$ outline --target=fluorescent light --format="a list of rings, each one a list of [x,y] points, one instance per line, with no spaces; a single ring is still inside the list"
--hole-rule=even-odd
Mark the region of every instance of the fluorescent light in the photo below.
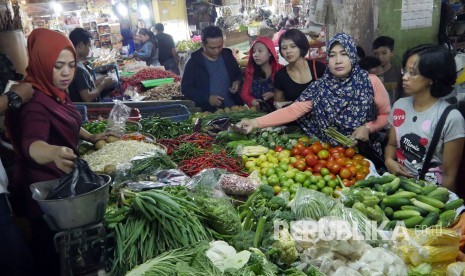
[[[124,4],[120,2],[120,3],[117,4],[117,7],[116,7],[119,14],[124,17],[127,17],[128,13],[128,9],[127,8]]]
[[[62,7],[59,3],[55,2],[51,2],[50,4],[56,14],[60,13],[60,11],[61,13],[63,9]]]
[[[148,7],[145,5],[141,5],[139,8],[141,18],[144,19],[149,19],[150,17],[150,13]]]

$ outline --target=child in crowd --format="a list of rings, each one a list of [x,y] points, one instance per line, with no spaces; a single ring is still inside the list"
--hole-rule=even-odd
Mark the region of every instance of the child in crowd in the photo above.
[[[382,70],[381,62],[377,57],[373,56],[367,56],[365,57],[360,59],[359,62],[359,66],[363,69],[367,71],[371,74],[377,75],[382,75]],[[380,78],[382,81],[382,76]]]
[[[356,46],[357,52],[357,58],[359,61],[363,58],[366,57],[366,54],[364,50],[361,46]]]
[[[402,76],[401,71],[399,67],[391,63],[391,60],[394,55],[394,48],[395,42],[393,38],[386,36],[380,36],[373,41],[372,46],[373,55],[374,55],[380,59],[383,70],[382,75],[383,83],[390,97],[391,103],[395,102],[400,96],[396,91],[400,80]]]

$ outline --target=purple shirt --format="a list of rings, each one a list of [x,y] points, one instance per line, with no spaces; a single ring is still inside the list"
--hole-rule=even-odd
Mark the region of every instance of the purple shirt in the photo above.
[[[39,91],[35,91],[34,97],[19,110],[19,120],[15,128],[13,136],[17,150],[19,150],[18,163],[17,169],[13,181],[13,185],[20,186],[27,194],[30,201],[28,205],[28,213],[34,217],[41,214],[40,209],[31,196],[29,185],[36,182],[51,180],[63,176],[65,173],[57,168],[53,162],[43,165],[37,163],[29,156],[29,148],[33,142],[40,140],[52,145],[70,147],[77,155],[77,147],[81,122],[81,115],[67,95],[65,104],[62,104],[55,99]]]

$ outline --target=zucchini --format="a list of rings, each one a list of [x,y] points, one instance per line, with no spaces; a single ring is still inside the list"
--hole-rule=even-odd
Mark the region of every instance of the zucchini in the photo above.
[[[382,201],[385,206],[399,209],[402,206],[407,205],[411,205],[412,203],[408,198],[398,197],[386,196]]]
[[[386,184],[392,182],[396,177],[396,176],[392,174],[387,174],[389,175],[378,177],[376,177],[371,179],[374,185],[375,184]]]
[[[432,206],[440,209],[444,208],[444,203],[441,201],[434,198],[431,198],[427,196],[421,195],[417,195],[416,199],[424,203],[428,204]]]
[[[430,212],[423,220],[420,224],[420,226],[429,227],[436,224],[438,222],[439,218],[439,213],[437,212]]]
[[[404,220],[405,227],[408,228],[414,228],[422,222],[424,218],[421,216],[414,216]]]
[[[411,201],[413,205],[423,209],[429,212],[439,212],[439,209],[426,203],[425,203],[414,198],[412,198]]]
[[[446,211],[450,210],[454,210],[462,206],[464,202],[464,200],[460,198],[458,199],[457,199],[445,204],[444,206],[444,210]]]
[[[380,200],[378,197],[374,196],[365,196],[363,199],[362,203],[366,206],[367,206],[371,207],[374,206],[378,204]]]
[[[380,222],[383,220],[383,212],[380,212],[371,207],[367,207],[366,209],[366,213],[368,218],[375,221]]]
[[[438,188],[437,187],[436,185],[427,185],[429,186],[425,186],[421,189],[423,190],[422,194],[425,195],[427,195]]]
[[[395,211],[393,214],[393,218],[397,220],[402,220],[410,218],[416,216],[421,216],[420,213],[420,212],[412,210],[398,210],[400,211]]]
[[[416,193],[408,191],[400,191],[395,193],[389,196],[394,197],[401,197],[410,199],[416,197],[417,195]]]
[[[443,227],[448,227],[455,219],[457,215],[456,211],[454,210],[447,210],[449,211],[445,211],[439,215],[439,219],[438,224],[442,226]]]
[[[437,189],[427,194],[427,195],[429,198],[433,198],[441,201],[444,203],[446,203],[449,197],[449,192],[447,188],[443,187],[438,187]]]
[[[403,206],[402,205],[401,210],[412,210],[417,211],[421,214],[419,215],[425,216],[429,214],[429,212],[428,211],[423,209],[416,206],[406,205],[407,206]]]
[[[421,194],[423,191],[422,187],[413,181],[410,180],[404,177],[401,177],[400,180],[400,187],[407,191],[409,191],[413,192],[417,194]]]

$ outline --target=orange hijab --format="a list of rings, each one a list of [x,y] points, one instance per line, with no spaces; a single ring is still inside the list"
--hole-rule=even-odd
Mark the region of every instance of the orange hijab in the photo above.
[[[56,88],[53,84],[53,71],[55,63],[60,53],[64,49],[69,49],[73,54],[75,59],[77,60],[75,50],[71,41],[64,35],[58,32],[43,28],[39,28],[32,31],[28,38],[27,44],[29,57],[28,66],[26,70],[27,75],[24,81],[31,83],[35,89],[45,94],[55,98],[61,102],[64,102],[66,97],[66,92]]]

